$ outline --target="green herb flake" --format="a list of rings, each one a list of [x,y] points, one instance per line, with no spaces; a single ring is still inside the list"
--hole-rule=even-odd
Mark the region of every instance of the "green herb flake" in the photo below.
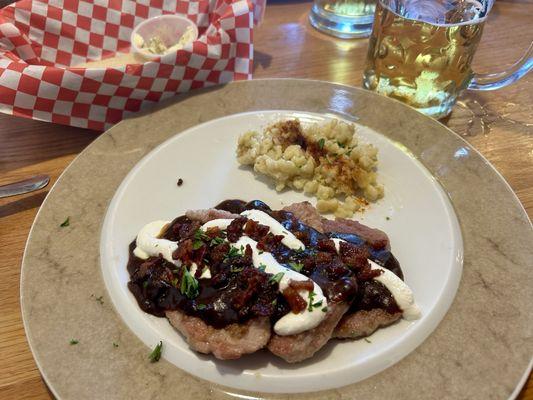
[[[220,237],[214,237],[210,242],[210,246],[213,247],[222,244],[224,242],[224,238]]]
[[[279,283],[284,275],[284,273],[282,272],[280,272],[270,277],[269,282],[270,283]]]
[[[196,250],[202,247],[205,244],[200,240],[194,240],[192,246],[193,250]]]
[[[259,270],[263,272],[266,270],[266,265],[262,263],[260,263],[258,267]]]
[[[323,138],[322,138],[317,142],[319,149],[323,149],[325,143],[325,139]]]
[[[60,227],[68,227],[70,224],[70,217],[67,217],[64,221],[64,222],[60,224]]]
[[[388,215],[386,218],[386,220],[390,220],[391,219]]]
[[[235,247],[230,247],[229,251],[228,252],[225,257],[224,261],[226,261],[232,258],[236,258],[240,256],[242,256],[242,251],[239,251],[239,249]]]
[[[274,308],[277,304],[277,299],[274,299],[271,303],[273,307],[274,305]]]
[[[194,237],[194,239],[197,240],[209,240],[210,238],[203,230],[199,229],[195,232]]]
[[[346,144],[340,143],[342,142],[337,142],[337,145],[341,148],[345,148]]]
[[[181,270],[183,271],[180,288],[180,292],[186,296],[190,299],[197,297],[199,293],[199,286],[198,282],[190,273],[184,265]]]
[[[327,306],[324,307],[320,310],[323,312],[327,312],[328,310]]]
[[[71,344],[69,345],[77,345],[79,342],[79,340],[75,339],[70,339],[69,343]]]
[[[173,278],[171,281],[171,285],[175,287],[177,287],[178,280],[177,278]]]
[[[368,343],[372,343],[369,339],[365,338],[364,337],[364,341]]]
[[[207,308],[207,305],[205,304],[197,304],[196,307],[197,310],[203,310]]]
[[[148,286],[148,281],[144,281],[142,285],[144,289],[145,287],[145,290]]]
[[[112,344],[114,348],[118,348],[119,347],[118,343],[114,342]]]
[[[303,263],[295,262],[289,262],[288,265],[294,270],[298,272],[300,272],[304,266],[304,264]]]
[[[95,297],[95,299],[98,303],[102,305],[104,304],[103,297],[104,296],[98,296],[100,297]]]
[[[150,353],[148,358],[149,358],[151,363],[154,363],[159,361],[161,357],[162,349],[163,345],[161,340],[155,347],[151,353]]]
[[[313,308],[317,308],[321,306],[322,306],[323,302],[322,300],[319,301],[313,304],[312,305]]]
[[[314,298],[316,295],[314,291],[309,291],[308,297],[309,299],[308,307],[308,311],[311,312],[315,309],[313,309],[313,304]]]

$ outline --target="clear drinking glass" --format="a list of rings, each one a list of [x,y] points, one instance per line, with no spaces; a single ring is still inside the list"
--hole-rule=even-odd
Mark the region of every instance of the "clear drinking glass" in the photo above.
[[[350,38],[367,37],[371,32],[376,4],[376,0],[315,0],[312,7],[309,17],[310,22],[314,27],[323,32],[341,38]]]
[[[465,89],[478,90],[493,90],[509,85],[522,77],[533,68],[533,43],[529,48],[525,56],[509,69],[503,72],[494,74],[477,74],[472,71],[471,63],[482,34],[486,18],[495,0],[378,0],[367,56],[366,68],[363,77],[363,87],[402,101],[435,118],[441,118],[449,114],[459,94]]]

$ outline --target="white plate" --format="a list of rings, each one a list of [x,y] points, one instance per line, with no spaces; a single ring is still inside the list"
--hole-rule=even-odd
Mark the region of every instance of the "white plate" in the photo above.
[[[463,248],[459,225],[451,204],[440,186],[427,170],[400,145],[369,129],[360,126],[358,132],[363,139],[377,146],[379,150],[379,181],[385,185],[385,197],[356,218],[369,226],[382,229],[389,235],[393,252],[401,264],[406,281],[413,291],[423,314],[421,319],[411,322],[403,320],[392,326],[378,331],[366,340],[331,341],[311,359],[302,363],[290,365],[266,352],[261,352],[233,361],[222,361],[193,352],[182,337],[165,319],[154,317],[141,311],[127,287],[129,276],[126,268],[129,244],[143,225],[157,219],[172,219],[189,209],[208,208],[228,198],[239,198],[244,200],[261,199],[275,209],[296,201],[313,200],[295,191],[276,192],[265,180],[255,179],[251,169],[239,166],[235,157],[236,142],[239,135],[249,129],[260,129],[270,122],[280,118],[298,117],[305,123],[324,120],[331,116],[289,111],[266,111],[232,115],[196,126],[173,137],[156,148],[135,166],[121,184],[111,202],[104,222],[101,239],[101,264],[105,282],[114,305],[129,327],[147,345],[152,347],[161,340],[164,344],[163,357],[185,371],[204,379],[233,388],[274,393],[310,392],[338,387],[362,380],[394,364],[418,346],[436,327],[447,311],[454,297],[461,277]],[[180,177],[185,181],[179,188],[176,183]]]

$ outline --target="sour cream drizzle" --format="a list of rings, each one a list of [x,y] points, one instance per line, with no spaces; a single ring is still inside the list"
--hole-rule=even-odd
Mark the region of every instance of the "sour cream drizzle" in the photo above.
[[[249,210],[245,210],[240,214],[247,218],[257,222],[270,228],[270,232],[275,235],[279,235],[283,236],[282,243],[287,247],[294,250],[302,249],[303,250],[305,249],[305,245],[299,240],[291,232],[284,228],[282,224],[266,213],[260,210],[254,209]]]
[[[406,283],[402,281],[399,277],[389,270],[381,267],[369,259],[371,269],[376,270],[380,270],[383,272],[373,279],[381,283],[390,291],[398,306],[403,311],[403,318],[407,320],[414,320],[421,317],[421,312],[419,308],[415,303],[413,293]],[[333,238],[337,252],[340,250],[340,242],[345,242],[343,239]]]
[[[162,221],[160,220],[149,223],[142,228],[136,238],[136,247],[133,252],[135,256],[144,259],[161,254],[164,258],[166,260],[177,265],[176,260],[172,260],[172,254],[178,247],[177,243],[166,239],[160,239],[159,236],[163,230],[169,223],[169,221]]]
[[[172,254],[178,247],[177,242],[159,238],[164,229],[170,222],[168,221],[154,221],[144,226],[136,237],[136,247],[133,252],[135,256],[144,259],[161,254],[165,260],[174,264],[174,265],[181,266],[181,261],[172,258]],[[211,278],[211,274],[209,268],[204,268],[200,277],[200,279],[207,279]],[[196,263],[192,263],[190,269],[190,273],[194,275],[198,267]]]

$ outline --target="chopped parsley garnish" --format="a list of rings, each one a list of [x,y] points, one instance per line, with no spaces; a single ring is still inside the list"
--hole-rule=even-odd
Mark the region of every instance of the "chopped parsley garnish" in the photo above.
[[[199,229],[195,232],[194,237],[194,239],[197,240],[207,240],[211,239],[209,237],[203,230]]]
[[[274,308],[277,304],[277,299],[274,299],[271,303],[273,307],[274,305]]]
[[[234,258],[239,257],[243,255],[243,246],[241,246],[241,250],[235,247],[231,247],[226,255],[224,260],[226,261],[232,258]]]
[[[60,227],[68,227],[70,224],[70,217],[67,217],[64,222],[60,224]]]
[[[262,263],[260,263],[258,267],[259,270],[263,272],[265,271],[266,267],[266,265]]]
[[[368,343],[372,343],[369,339],[365,338],[363,339]]]
[[[150,362],[153,363],[157,362],[160,360],[162,351],[162,345],[163,347],[162,341],[160,341],[149,355]]]
[[[119,347],[118,343],[114,342],[112,344],[114,348],[118,348]]]
[[[324,307],[320,310],[323,312],[327,312],[328,310],[327,306]]]
[[[193,250],[196,250],[202,247],[205,244],[200,240],[195,240],[192,245]]]
[[[211,239],[210,238],[203,230],[199,229],[194,233],[194,238],[192,246],[194,251],[200,248],[204,243],[204,241],[208,241]]]
[[[319,148],[322,149],[323,149],[325,143],[325,139],[323,138],[321,138],[317,143]]]
[[[148,284],[148,281],[144,281],[143,284],[143,288],[147,288]]]
[[[300,272],[302,269],[304,265],[303,263],[295,262],[289,262],[288,265],[294,270],[298,272]]]
[[[205,304],[197,304],[196,306],[197,310],[203,310],[207,308],[207,305]]]
[[[342,148],[345,148],[346,145],[340,142],[337,142],[337,145]]]
[[[314,291],[309,291],[308,297],[309,299],[308,307],[308,311],[311,312],[313,311],[313,304],[314,298],[316,295]]]
[[[210,246],[214,246],[222,244],[224,242],[224,238],[220,237],[214,237],[210,242]]]
[[[284,273],[282,272],[280,272],[270,277],[269,282],[270,283],[279,283],[284,275]]]
[[[69,343],[71,344],[69,345],[75,345],[79,343],[79,340],[75,339],[70,339]]]
[[[187,298],[192,299],[198,296],[199,292],[199,286],[198,282],[190,273],[184,265],[182,268],[183,273],[180,288],[180,292],[186,296]]]
[[[390,220],[391,218],[388,216],[386,216],[386,220]]]
[[[173,278],[171,281],[172,286],[177,287],[178,280],[177,278]]]
[[[322,306],[323,301],[321,300],[313,304],[312,305],[313,308],[317,308],[321,306]]]

